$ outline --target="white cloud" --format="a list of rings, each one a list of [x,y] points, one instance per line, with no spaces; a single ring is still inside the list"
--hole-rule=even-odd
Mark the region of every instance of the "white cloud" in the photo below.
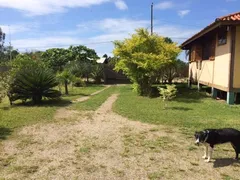
[[[43,15],[55,13],[63,12],[67,10],[68,8],[89,7],[95,5],[100,5],[104,3],[111,2],[115,3],[115,4],[119,9],[123,10],[127,8],[127,6],[123,0],[21,0],[21,2],[18,0],[0,0],[0,7],[5,8],[9,8],[16,9],[23,12],[27,15],[32,16],[39,15]]]
[[[68,47],[71,45],[75,45],[82,44],[94,49],[100,56],[106,53],[110,55],[113,49],[113,43],[110,41],[118,40],[122,40],[129,37],[133,33],[136,28],[145,27],[145,28],[149,26],[149,20],[139,20],[123,18],[115,19],[111,18],[107,18],[99,21],[95,21],[84,23],[78,25],[75,30],[71,30],[64,32],[60,31],[52,32],[48,32],[44,31],[45,36],[34,38],[23,38],[12,41],[13,46],[21,51],[30,50],[36,49],[43,50],[54,47]],[[155,23],[154,32],[155,32],[162,36],[167,36],[180,43],[199,31],[199,29],[190,29],[183,26],[178,26],[166,24],[162,24],[156,21]],[[96,31],[98,35],[91,36],[79,38],[77,38],[78,32],[84,29],[89,34]]]
[[[13,34],[29,31],[30,29],[30,28],[24,25],[9,25],[11,26],[5,25],[1,25],[0,23],[0,27],[1,27],[3,32],[7,34],[9,34],[9,30],[10,31],[12,35]]]
[[[73,37],[46,37],[44,38],[27,38],[15,40],[12,41],[12,45],[16,48],[22,51],[26,50],[26,49],[30,50],[35,49],[47,49],[53,47],[68,47],[71,45],[84,43],[79,39],[77,39]]]
[[[183,18],[185,16],[190,13],[190,10],[180,10],[179,12],[178,10],[178,15]]]
[[[127,4],[122,0],[116,0],[115,4],[118,9],[123,10],[127,10],[128,8]]]
[[[92,21],[85,23],[85,22],[78,25],[78,28],[82,30],[89,31],[98,31],[110,33],[123,33],[128,34],[134,32],[134,30],[141,27],[145,27],[145,28],[149,25],[149,21],[147,20],[138,20],[122,18],[116,19],[111,18],[107,18],[99,21]]]
[[[158,3],[155,7],[158,9],[163,10],[170,9],[174,7],[174,3],[171,1],[165,1]]]

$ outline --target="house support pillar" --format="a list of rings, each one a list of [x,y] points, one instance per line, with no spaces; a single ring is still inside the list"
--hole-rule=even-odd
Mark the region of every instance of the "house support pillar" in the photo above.
[[[217,97],[217,89],[213,87],[212,88],[212,98],[216,99]]]
[[[191,79],[188,79],[188,88],[191,88],[192,87],[192,83]]]
[[[202,83],[201,85],[198,81],[198,91],[201,91],[202,89]]]
[[[233,105],[235,100],[235,96],[234,92],[227,92],[227,104],[232,105]]]

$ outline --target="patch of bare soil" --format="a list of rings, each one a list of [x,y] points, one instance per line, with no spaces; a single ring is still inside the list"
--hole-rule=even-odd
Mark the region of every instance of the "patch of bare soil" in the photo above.
[[[13,179],[85,179],[95,180],[102,179],[106,180],[121,179],[194,179],[235,179],[239,178],[239,174],[240,164],[232,161],[231,159],[218,159],[214,162],[210,163],[205,163],[201,158],[203,152],[201,148],[195,147],[193,138],[174,127],[159,126],[146,124],[129,120],[111,111],[112,105],[117,100],[117,95],[113,94],[96,112],[92,112],[91,116],[77,112],[71,113],[73,120],[66,123],[58,122],[46,125],[38,124],[33,126],[25,127],[18,133],[18,137],[11,140],[4,141],[2,150],[0,156],[0,178]],[[234,153],[228,145],[223,149],[219,149],[215,156],[234,157]]]

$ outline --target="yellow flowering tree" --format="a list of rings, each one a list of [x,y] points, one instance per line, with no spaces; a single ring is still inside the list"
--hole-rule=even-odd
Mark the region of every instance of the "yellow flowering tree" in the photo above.
[[[177,57],[181,51],[179,47],[178,47],[176,43],[166,43],[165,38],[155,34],[151,35],[146,29],[137,29],[135,34],[134,34],[129,38],[122,41],[115,41],[114,43],[115,47],[114,51],[114,55],[119,58],[119,60],[114,68],[117,70],[121,70],[131,79],[134,84],[134,87],[140,95],[146,96],[150,95],[151,91],[151,87],[154,80],[159,72],[160,71],[169,64],[176,60]]]

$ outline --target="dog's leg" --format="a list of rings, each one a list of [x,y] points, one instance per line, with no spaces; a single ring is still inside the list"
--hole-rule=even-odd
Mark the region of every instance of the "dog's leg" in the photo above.
[[[213,150],[213,146],[210,146],[208,153],[208,159],[204,161],[206,162],[210,162],[210,161],[212,157]]]
[[[205,144],[205,154],[201,157],[204,159],[206,159],[208,155],[208,144]]]

